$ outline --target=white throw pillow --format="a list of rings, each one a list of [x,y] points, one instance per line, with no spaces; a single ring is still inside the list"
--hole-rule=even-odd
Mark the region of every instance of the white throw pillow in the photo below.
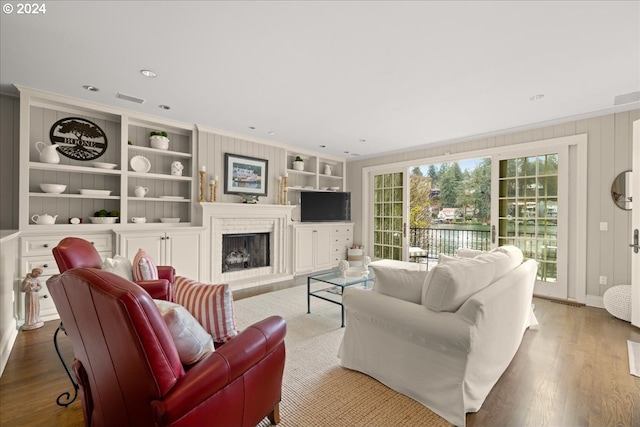
[[[215,351],[212,337],[185,308],[177,304],[162,300],[157,300],[153,299],[160,312],[167,326],[176,346],[181,361],[183,365],[190,365],[197,362],[207,355]]]
[[[463,248],[461,247],[457,249],[457,254],[456,252],[457,257],[464,258],[473,258],[483,253],[485,253],[485,251],[472,249],[468,248]]]
[[[102,265],[102,270],[110,272],[122,277],[130,281],[133,281],[132,268],[132,263],[125,257],[116,254],[113,258],[105,258]]]
[[[437,312],[445,311],[454,312],[472,295],[490,284],[495,274],[495,267],[493,263],[472,258],[461,258],[436,265],[431,271],[429,283],[425,281],[423,303],[428,308]]]
[[[422,296],[423,284],[428,273],[426,270],[422,271],[408,270],[407,269],[383,267],[374,267],[375,274],[374,291],[389,296],[413,303],[420,304]]]
[[[521,250],[514,246],[499,247],[489,252],[482,253],[474,258],[483,260],[494,263],[495,269],[494,277],[491,282],[493,282],[499,279],[508,273],[522,263],[523,257]]]
[[[438,261],[439,264],[451,261],[456,261],[454,260],[460,259],[456,257],[443,254],[439,254]]]

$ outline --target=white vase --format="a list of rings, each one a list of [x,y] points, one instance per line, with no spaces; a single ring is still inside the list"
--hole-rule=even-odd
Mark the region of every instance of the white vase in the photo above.
[[[304,162],[302,161],[294,161],[293,164],[293,168],[294,170],[303,171],[304,169]]]

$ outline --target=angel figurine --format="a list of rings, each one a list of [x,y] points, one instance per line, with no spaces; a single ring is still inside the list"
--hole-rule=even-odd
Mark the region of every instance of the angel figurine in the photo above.
[[[42,274],[43,270],[40,268],[34,268],[31,272],[27,274],[21,285],[21,291],[25,293],[25,322],[22,327],[23,330],[33,330],[41,327],[45,324],[40,318],[40,313],[39,292],[42,287],[38,278]]]

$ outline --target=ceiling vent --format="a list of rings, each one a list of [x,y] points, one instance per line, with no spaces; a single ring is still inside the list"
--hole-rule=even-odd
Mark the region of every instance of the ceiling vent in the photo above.
[[[119,93],[117,93],[116,96],[117,98],[136,103],[141,104],[142,104],[146,101],[143,99],[128,95]]]
[[[614,106],[626,104],[640,101],[640,91],[635,91],[637,92],[626,93],[628,94],[619,95],[614,98]]]

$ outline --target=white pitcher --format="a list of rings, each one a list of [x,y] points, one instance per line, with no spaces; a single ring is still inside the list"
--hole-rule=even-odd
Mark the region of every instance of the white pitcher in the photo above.
[[[135,186],[134,192],[137,198],[138,197],[143,197],[147,194],[149,190],[147,187],[137,186],[136,188]]]
[[[59,145],[57,144],[47,145],[43,142],[39,141],[35,143],[36,150],[41,154],[39,158],[40,162],[49,163],[55,164],[60,163],[60,157],[56,149]]]
[[[332,166],[331,166],[327,164],[324,167],[324,174],[327,175],[332,175]]]

